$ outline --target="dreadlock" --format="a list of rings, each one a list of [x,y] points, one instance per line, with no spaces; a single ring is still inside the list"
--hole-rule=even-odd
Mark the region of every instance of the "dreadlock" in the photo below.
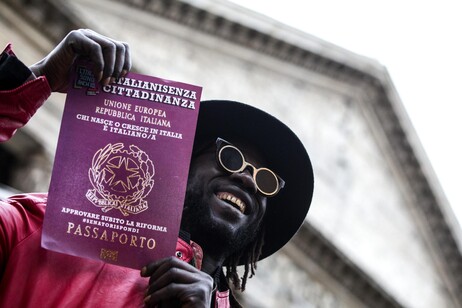
[[[264,230],[262,227],[256,236],[256,237],[246,248],[239,251],[228,257],[228,261],[226,267],[226,276],[227,280],[232,282],[234,288],[243,292],[245,289],[248,278],[252,278],[255,274],[257,267],[257,261],[259,260],[264,242]],[[244,273],[242,277],[240,277],[237,271],[237,267],[242,259],[244,262]]]

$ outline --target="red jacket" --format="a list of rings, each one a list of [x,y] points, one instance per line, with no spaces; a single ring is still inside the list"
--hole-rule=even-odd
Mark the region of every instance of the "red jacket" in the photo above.
[[[17,129],[25,125],[50,95],[51,91],[50,87],[45,77],[30,78],[31,72],[24,70],[25,66],[16,58],[11,48],[11,44],[9,44],[2,54],[2,60],[0,67],[0,142],[8,140],[14,133]],[[19,86],[11,88],[7,85],[15,85],[16,83]],[[10,72],[15,72],[15,74],[10,74]]]
[[[43,219],[45,211],[46,194],[32,194],[16,196],[0,204],[0,268],[2,279],[0,285],[0,307],[142,307],[144,296],[148,283],[147,279],[141,277],[139,271],[108,264],[100,261],[85,259],[58,253],[41,248],[40,244]]]
[[[47,198],[47,194],[26,194],[13,197],[5,201],[0,201],[0,307],[135,307],[142,306],[149,279],[140,276],[140,271],[109,264],[100,261],[81,258],[51,251],[41,248],[41,233]],[[23,127],[51,94],[51,89],[45,77],[35,78],[27,67],[18,60],[8,44],[0,59],[0,142],[8,140],[18,128]],[[194,258],[201,263],[202,252],[196,243],[194,247],[179,238],[176,251],[181,251],[181,259],[188,262]],[[229,308],[229,290],[222,292],[215,292],[213,307]]]

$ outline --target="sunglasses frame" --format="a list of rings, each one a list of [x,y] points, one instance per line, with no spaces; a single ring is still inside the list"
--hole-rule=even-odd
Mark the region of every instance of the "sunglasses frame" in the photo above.
[[[233,173],[240,173],[246,169],[250,166],[253,170],[252,177],[257,188],[259,192],[265,196],[269,197],[274,196],[284,187],[285,183],[283,179],[270,169],[264,167],[258,168],[246,161],[245,157],[240,149],[230,143],[222,138],[218,137],[216,140],[216,159],[219,164],[222,168],[228,172]],[[222,161],[221,156],[222,151],[226,148],[231,148],[237,151],[240,155],[242,159],[242,165],[239,169],[235,170],[230,169],[225,166]],[[276,178],[277,184],[275,191],[268,193],[261,190],[257,182],[256,178],[259,171],[267,171],[273,175]]]

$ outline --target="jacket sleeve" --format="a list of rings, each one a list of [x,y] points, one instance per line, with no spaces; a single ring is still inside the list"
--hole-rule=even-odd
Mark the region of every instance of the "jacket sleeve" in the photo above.
[[[47,195],[42,193],[37,193],[35,194],[26,194],[13,196],[5,200],[0,200],[0,281],[2,277],[10,256],[16,246],[18,246],[22,241],[33,233],[38,232],[41,228],[45,210],[45,206],[47,199]]]
[[[0,56],[0,143],[10,139],[17,129],[25,125],[51,94],[51,90],[47,80],[44,76],[36,78],[32,73],[15,55],[9,43]]]

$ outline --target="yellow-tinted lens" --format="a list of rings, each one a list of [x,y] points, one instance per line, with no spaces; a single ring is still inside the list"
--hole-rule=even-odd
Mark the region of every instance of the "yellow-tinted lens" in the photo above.
[[[227,145],[222,148],[219,153],[219,159],[221,164],[227,171],[232,172],[237,172],[242,171],[244,164],[244,158],[242,154],[238,149],[233,146]]]
[[[278,190],[279,186],[279,182],[277,177],[271,170],[264,168],[262,168],[257,170],[255,175],[254,176],[258,189],[264,194],[268,195],[272,195],[276,193]]]
[[[283,185],[283,183],[280,183],[278,178],[276,174],[269,169],[265,168],[260,168],[258,169],[246,161],[241,151],[233,145],[227,144],[219,149],[217,157],[220,164],[226,171],[233,173],[241,172],[248,167],[252,167],[252,175],[256,185],[259,191],[264,195],[268,196],[272,196],[276,194]]]

